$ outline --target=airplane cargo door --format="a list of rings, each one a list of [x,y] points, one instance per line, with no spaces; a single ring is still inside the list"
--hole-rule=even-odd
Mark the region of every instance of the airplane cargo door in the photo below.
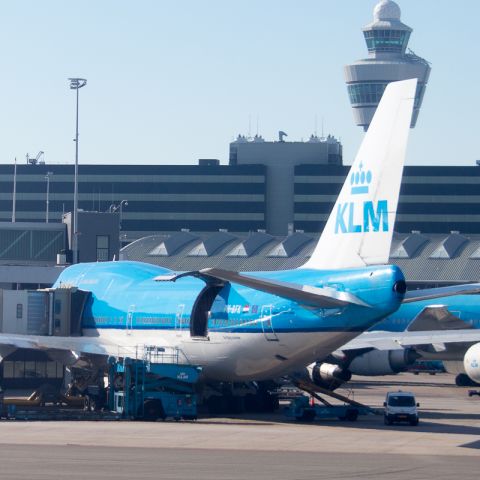
[[[263,305],[261,311],[261,322],[263,331],[265,338],[269,341],[278,341],[278,337],[274,331],[272,321],[272,305]]]

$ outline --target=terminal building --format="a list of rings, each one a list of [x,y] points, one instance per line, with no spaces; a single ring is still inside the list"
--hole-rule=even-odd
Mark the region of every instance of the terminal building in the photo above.
[[[213,232],[221,230],[237,233],[261,231],[274,235],[285,235],[297,231],[320,233],[349,170],[342,163],[341,144],[332,137],[318,143],[303,142],[264,142],[260,147],[252,141],[243,143],[233,142],[230,146],[230,165],[220,165],[218,161],[191,165],[79,165],[79,208],[85,212],[113,213],[120,223],[122,244],[152,234],[185,230],[196,232]],[[453,230],[466,234],[480,233],[480,166],[409,166],[404,169],[396,226],[398,233],[408,233],[415,230],[425,233],[447,233]],[[50,224],[61,223],[63,213],[73,209],[73,165],[22,165],[17,167],[16,194],[16,222],[45,222],[47,197],[45,175],[50,170],[49,209]],[[0,165],[0,222],[11,222],[13,203],[13,165]]]

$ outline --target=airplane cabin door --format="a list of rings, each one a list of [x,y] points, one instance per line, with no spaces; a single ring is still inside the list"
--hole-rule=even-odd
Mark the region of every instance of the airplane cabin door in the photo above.
[[[272,305],[263,305],[261,311],[261,322],[264,335],[267,341],[278,341],[278,338],[273,328],[272,319]]]
[[[130,305],[127,313],[126,330],[127,335],[131,335],[133,327],[133,322],[135,309],[135,305]]]
[[[175,319],[175,330],[177,334],[181,334],[185,325],[184,326],[184,321],[183,317],[184,315],[185,305],[183,304],[178,304]]]

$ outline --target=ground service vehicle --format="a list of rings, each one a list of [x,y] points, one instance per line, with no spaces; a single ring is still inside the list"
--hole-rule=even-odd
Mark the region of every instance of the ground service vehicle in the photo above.
[[[396,391],[398,392],[391,392],[387,393],[386,400],[384,403],[385,410],[384,415],[384,421],[386,425],[390,425],[395,422],[407,422],[414,426],[418,425],[419,419],[417,407],[420,405],[416,401],[414,394],[409,392]]]

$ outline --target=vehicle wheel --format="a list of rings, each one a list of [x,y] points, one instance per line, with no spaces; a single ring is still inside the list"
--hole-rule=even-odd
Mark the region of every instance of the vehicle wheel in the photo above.
[[[302,414],[301,416],[297,417],[297,421],[311,422],[313,421],[316,415],[314,410],[312,409],[305,409]]]
[[[410,425],[413,426],[417,426],[419,422],[419,420],[417,419],[414,419],[410,420]]]
[[[476,382],[472,381],[468,375],[461,373],[463,374],[458,374],[455,379],[455,381],[456,385],[461,387],[470,386],[474,386],[478,385]]]
[[[387,425],[392,425],[392,420],[390,419],[386,416],[384,416],[384,424]]]
[[[95,412],[97,409],[97,403],[95,397],[88,396],[88,410],[91,412]]]
[[[195,421],[197,420],[197,416],[195,415],[184,415],[183,418],[185,421]]]
[[[356,421],[358,417],[358,410],[354,409],[348,409],[346,413],[346,420],[351,421]]]
[[[149,400],[145,401],[144,406],[144,412],[143,419],[149,421],[154,421],[160,419],[164,419],[166,418],[161,400],[155,399],[157,400]]]

